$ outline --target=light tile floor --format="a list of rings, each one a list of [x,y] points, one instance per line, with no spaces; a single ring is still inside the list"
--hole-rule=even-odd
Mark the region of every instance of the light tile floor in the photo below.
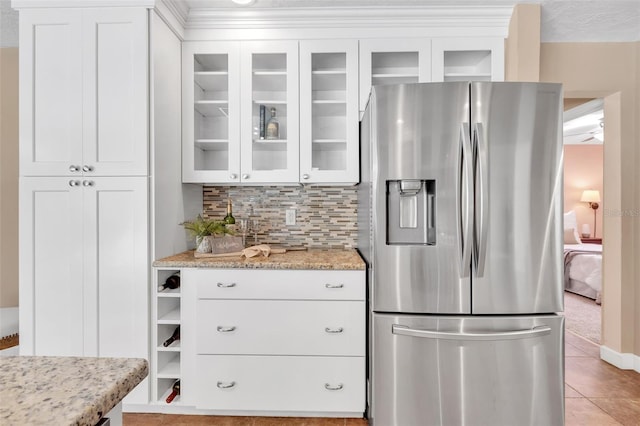
[[[599,359],[599,346],[568,331],[565,336],[565,403],[566,407],[565,426],[602,426],[611,425],[640,426],[640,374],[634,371],[620,370]],[[124,413],[125,426],[253,426],[367,426],[366,419],[307,418],[203,416],[185,415],[173,415]]]

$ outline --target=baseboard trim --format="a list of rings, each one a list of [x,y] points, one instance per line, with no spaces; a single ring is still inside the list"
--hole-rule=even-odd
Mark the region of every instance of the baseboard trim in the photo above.
[[[601,359],[621,369],[630,370],[634,370],[640,374],[640,356],[630,353],[620,353],[614,350],[603,345],[604,346],[600,346],[600,355]]]

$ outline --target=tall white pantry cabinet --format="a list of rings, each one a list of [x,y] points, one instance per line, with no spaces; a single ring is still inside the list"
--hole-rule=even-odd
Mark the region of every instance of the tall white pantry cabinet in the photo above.
[[[20,284],[20,355],[135,357],[149,359],[149,296],[151,259],[186,250],[184,232],[179,225],[186,213],[181,201],[192,197],[190,204],[199,205],[198,192],[181,185],[180,163],[174,160],[180,156],[180,41],[151,9],[144,7],[75,8],[59,7],[53,1],[44,8],[32,7],[28,1],[13,1],[20,13]],[[125,403],[146,404],[150,398],[146,379],[125,399]]]

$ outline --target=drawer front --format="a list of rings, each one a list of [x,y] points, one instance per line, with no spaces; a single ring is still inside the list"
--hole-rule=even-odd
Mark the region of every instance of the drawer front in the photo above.
[[[197,408],[208,409],[270,411],[346,412],[363,412],[365,407],[365,357],[275,357],[198,355],[196,361],[198,373],[193,397]]]
[[[251,300],[197,300],[197,311],[196,343],[198,354],[294,355],[358,356],[364,356],[366,351],[365,332],[365,302],[345,301],[293,301],[271,300],[267,301]]]
[[[237,270],[205,269],[187,269],[183,271],[185,285],[195,285],[197,289],[197,297],[201,299],[270,299],[327,300],[365,300],[365,271],[330,271],[308,270]]]

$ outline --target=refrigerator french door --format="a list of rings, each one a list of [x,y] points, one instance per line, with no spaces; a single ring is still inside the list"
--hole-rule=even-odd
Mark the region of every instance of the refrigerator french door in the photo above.
[[[563,320],[554,314],[562,310],[562,147],[560,142],[562,93],[560,84],[455,82],[375,86],[361,124],[362,182],[359,192],[359,247],[369,266],[371,319],[370,336],[370,420],[379,425],[509,424],[540,424],[541,417],[526,413],[544,408],[550,415],[542,424],[563,424]],[[510,366],[498,374],[499,366]]]

